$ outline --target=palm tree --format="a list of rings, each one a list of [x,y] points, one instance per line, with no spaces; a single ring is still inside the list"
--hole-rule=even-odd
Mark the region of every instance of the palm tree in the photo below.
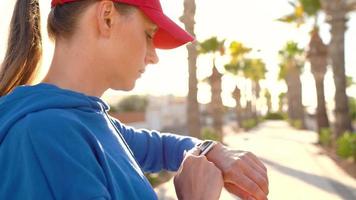
[[[317,93],[317,116],[318,132],[320,133],[321,129],[329,127],[329,121],[327,115],[324,91],[324,77],[326,73],[327,69],[327,47],[322,41],[318,33],[318,30],[313,30],[308,53],[308,57],[310,61],[311,65],[311,70],[314,77]]]
[[[288,88],[287,94],[288,104],[288,114],[289,118],[292,122],[299,121],[301,128],[305,128],[304,121],[304,111],[302,103],[301,83],[300,78],[301,69],[304,64],[301,58],[302,53],[303,55],[303,50],[298,47],[297,43],[293,42],[288,42],[279,53],[281,57],[282,61],[280,65],[280,69],[279,78],[285,80]]]
[[[259,98],[260,88],[259,81],[265,78],[265,73],[267,72],[265,63],[260,59],[244,59],[243,63],[243,67],[242,69],[244,76],[252,81],[252,91],[255,97],[255,99],[253,111],[253,116],[256,120],[257,122],[257,101]]]
[[[264,98],[265,97],[267,101],[268,113],[271,113],[272,111],[272,98],[271,94],[268,89],[266,89],[264,94]]]
[[[236,86],[233,92],[233,98],[234,98],[236,103],[236,107],[235,112],[236,112],[237,124],[240,129],[242,126],[242,109],[240,101],[241,97],[241,90]]]
[[[324,80],[325,74],[327,70],[327,48],[321,39],[319,34],[318,21],[318,15],[321,7],[320,0],[299,0],[295,3],[291,3],[294,8],[294,12],[288,15],[281,18],[280,21],[291,23],[295,23],[299,26],[309,19],[314,19],[314,24],[312,28],[308,51],[307,56],[311,65],[311,70],[314,77],[316,87],[317,97],[317,111],[316,115],[317,117],[318,133],[322,128],[329,127],[329,121],[327,115],[325,104],[324,85]]]
[[[187,45],[188,56],[189,70],[189,80],[188,103],[187,108],[188,126],[188,130],[191,136],[195,137],[200,138],[201,127],[200,118],[199,105],[197,99],[197,82],[198,84],[196,73],[197,68],[196,66],[196,62],[198,54],[197,49],[197,42],[193,41],[191,44]],[[180,19],[184,24],[186,29],[191,35],[195,36],[194,29],[195,22],[194,19],[196,7],[195,0],[184,0],[184,14]]]
[[[212,74],[209,78],[209,82],[211,86],[211,95],[212,93],[211,100],[211,105],[210,103],[213,120],[213,126],[219,137],[219,141],[222,141],[222,137],[223,131],[222,132],[223,122],[223,115],[224,109],[221,96],[222,89],[221,84],[222,82],[221,77],[222,79],[222,74],[218,71],[214,62],[213,66],[214,66],[212,70],[213,70]]]
[[[212,54],[213,58],[212,61],[213,63],[212,74],[209,78],[209,82],[211,86],[211,92],[212,96],[211,101],[210,107],[211,105],[211,111],[213,119],[213,126],[218,135],[219,141],[222,141],[222,137],[223,131],[222,132],[223,120],[223,113],[224,109],[221,97],[221,92],[222,90],[221,85],[221,81],[222,75],[218,70],[216,66],[216,53],[219,52],[221,56],[222,55],[223,55],[225,50],[224,47],[224,40],[220,41],[215,37],[206,40],[200,43],[198,47],[199,53],[204,54]]]
[[[229,52],[231,59],[229,63],[224,66],[225,70],[229,73],[237,77],[239,77],[239,73],[242,69],[243,67],[243,60],[245,55],[251,51],[251,49],[245,46],[240,42],[236,41],[232,41],[229,47]],[[241,96],[241,91],[237,85],[235,89],[233,92],[233,96],[235,100],[236,104],[236,109],[237,123],[239,127],[242,127],[242,122],[244,117],[245,118],[246,116],[245,109],[242,109],[240,100]]]
[[[278,110],[279,113],[283,113],[283,108],[285,104],[286,98],[286,94],[287,93],[283,92],[279,94],[278,99],[279,99]]]
[[[331,39],[329,47],[329,54],[334,75],[334,81],[336,90],[335,95],[335,108],[334,112],[335,116],[335,129],[334,133],[336,138],[340,136],[347,130],[352,130],[351,121],[349,114],[348,99],[346,93],[346,87],[345,64],[345,34],[347,27],[346,25],[347,21],[347,14],[351,11],[356,9],[356,0],[321,0],[323,10],[324,10],[327,16],[327,21],[331,27]]]

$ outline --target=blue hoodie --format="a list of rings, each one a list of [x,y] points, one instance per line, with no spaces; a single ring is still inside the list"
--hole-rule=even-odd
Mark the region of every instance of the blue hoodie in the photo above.
[[[182,160],[184,150],[189,150],[199,141],[193,138],[145,130],[136,130],[121,123],[107,114],[109,106],[99,98],[60,88],[51,84],[41,83],[34,86],[19,86],[9,94],[0,99],[0,199],[23,200],[48,200],[52,199],[65,200],[106,200],[110,199],[117,200],[121,199],[128,200],[141,199],[139,200],[158,199],[150,184],[144,176],[143,172],[156,172],[164,169],[174,171],[178,169]]]

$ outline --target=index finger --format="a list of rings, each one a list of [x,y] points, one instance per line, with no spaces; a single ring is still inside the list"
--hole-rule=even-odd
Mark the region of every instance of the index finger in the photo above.
[[[253,197],[257,200],[267,200],[267,196],[258,185],[251,180],[246,176],[244,174],[240,174],[232,173],[225,177],[225,182],[231,183],[236,185],[240,188],[247,192],[249,195]]]
[[[257,156],[252,153],[248,153],[247,156],[250,158],[258,165],[266,172],[267,172],[267,169],[263,163],[259,160]]]

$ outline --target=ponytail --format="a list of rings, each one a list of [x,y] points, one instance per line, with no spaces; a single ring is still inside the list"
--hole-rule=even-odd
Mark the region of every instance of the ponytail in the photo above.
[[[0,97],[5,95],[12,91],[16,86],[31,83],[35,77],[40,59],[42,55],[42,42],[40,30],[40,17],[39,0],[17,0],[14,10],[10,25],[10,29],[7,48],[6,52],[0,73]]]

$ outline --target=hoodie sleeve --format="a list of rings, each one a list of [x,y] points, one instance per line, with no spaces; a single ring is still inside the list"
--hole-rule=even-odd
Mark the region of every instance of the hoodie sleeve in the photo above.
[[[18,122],[11,130],[11,136],[7,144],[8,152],[17,152],[16,154],[12,153],[5,166],[0,167],[8,172],[5,175],[9,177],[6,180],[2,179],[3,188],[15,188],[12,184],[16,184],[16,193],[13,193],[11,199],[62,199],[75,200],[80,199],[87,200],[96,198],[99,199],[111,199],[107,190],[105,177],[97,158],[95,152],[101,150],[96,145],[94,140],[91,140],[89,136],[85,134],[86,130],[79,123],[67,118],[71,117],[51,114],[49,118],[47,114],[30,114],[25,118]]]
[[[192,137],[186,136],[182,136],[174,134],[168,133],[161,133],[157,131],[151,131],[144,129],[135,129],[132,127],[126,126],[113,117],[115,125],[122,134],[132,151],[136,159],[140,165],[142,169],[146,172],[157,172],[163,169],[173,171],[177,171],[183,159],[184,151],[192,149],[200,140]]]

